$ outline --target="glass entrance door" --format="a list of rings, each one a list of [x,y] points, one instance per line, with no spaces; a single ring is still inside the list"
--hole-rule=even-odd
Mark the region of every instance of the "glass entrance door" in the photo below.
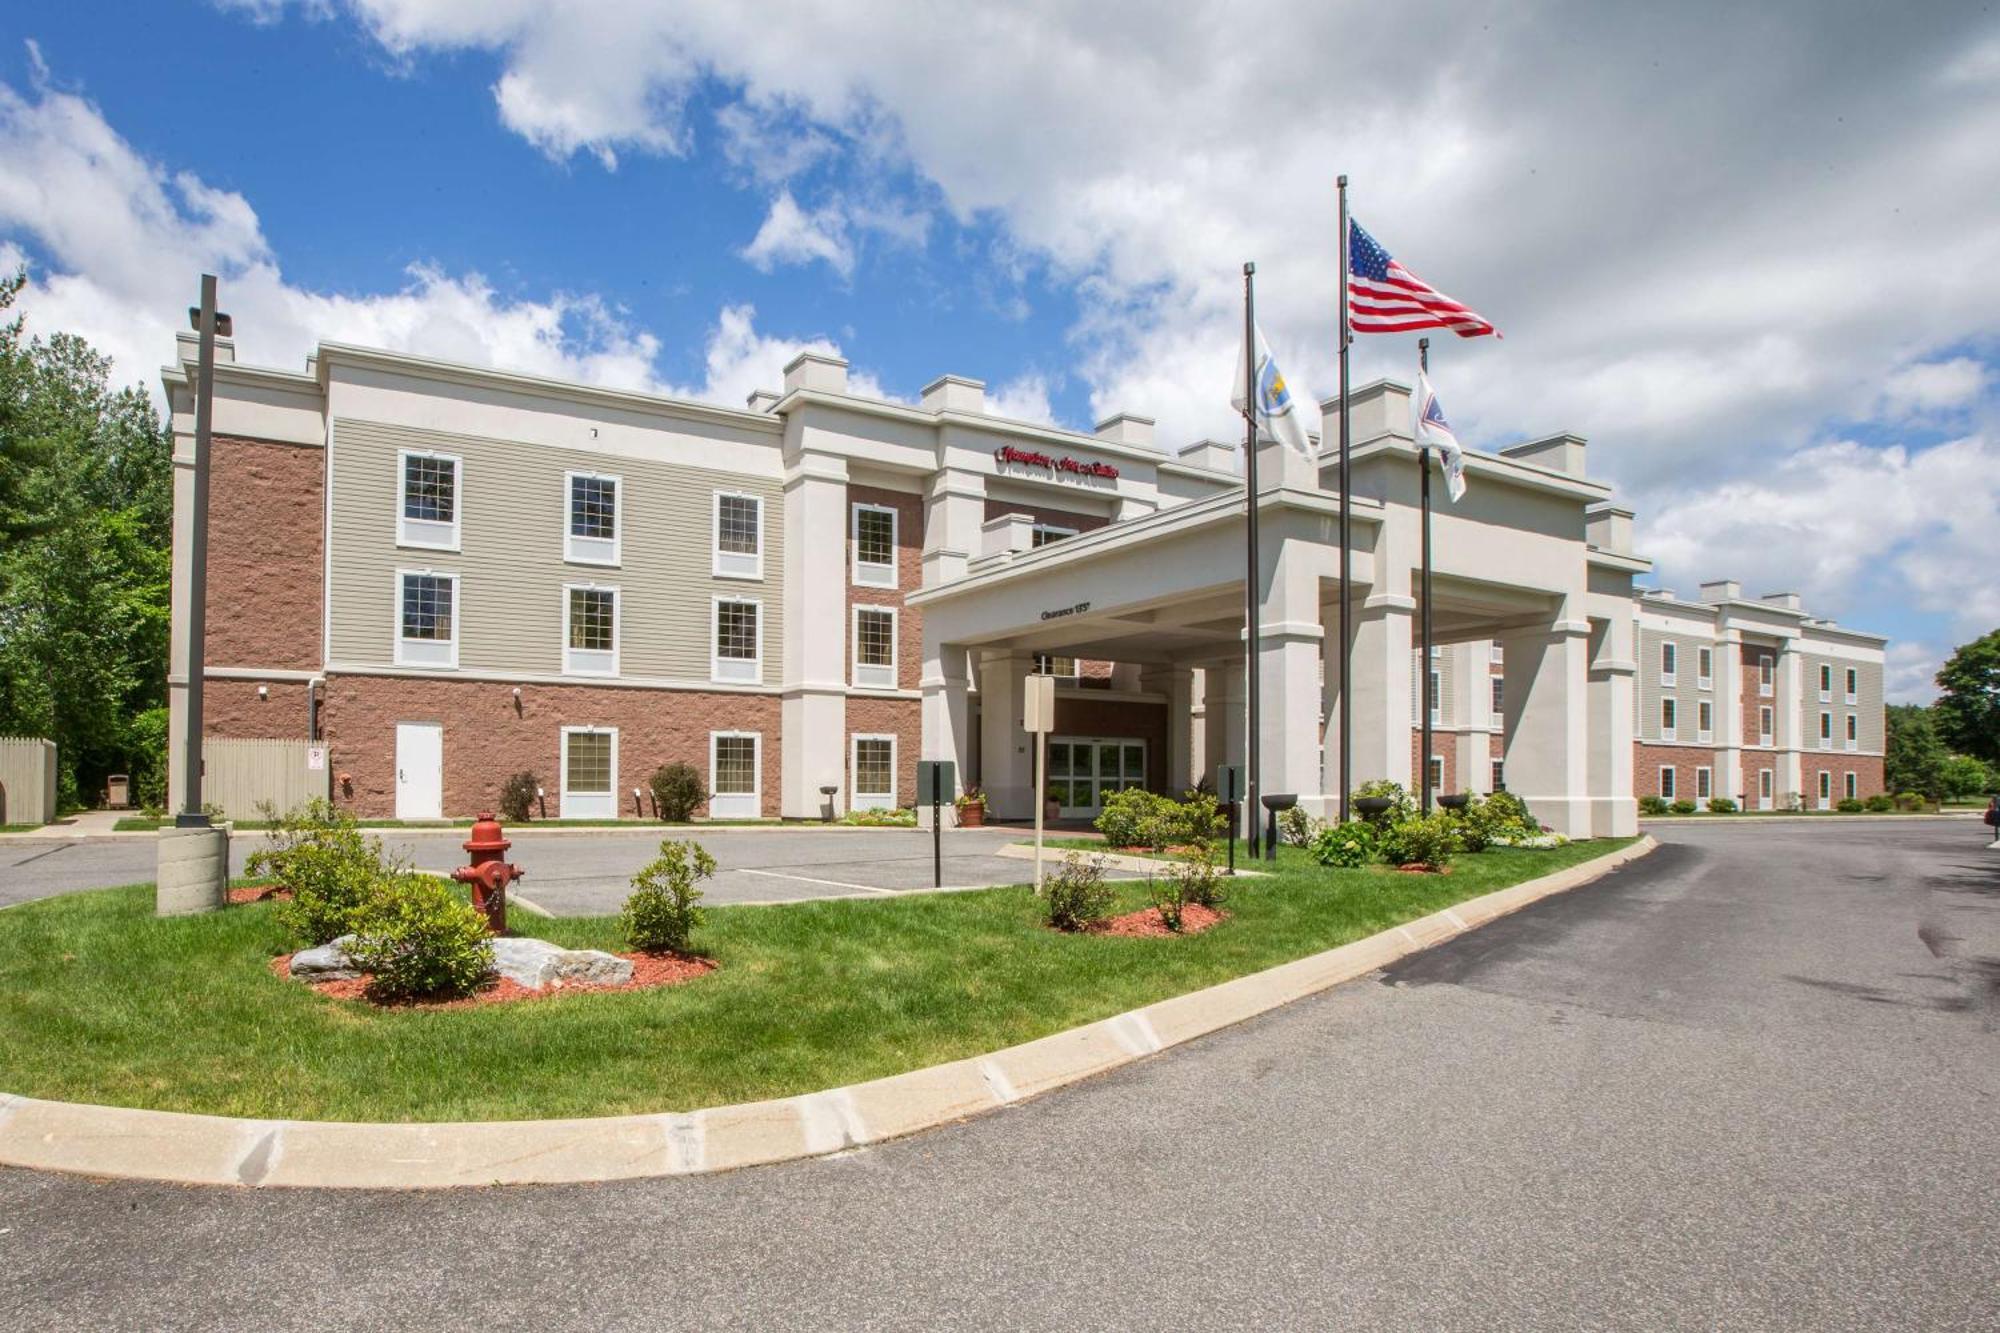
[[[1104,797],[1126,787],[1144,787],[1146,767],[1145,742],[1136,740],[1069,737],[1051,738],[1048,747],[1049,780],[1048,795],[1057,803],[1062,818],[1093,818],[1101,809]]]

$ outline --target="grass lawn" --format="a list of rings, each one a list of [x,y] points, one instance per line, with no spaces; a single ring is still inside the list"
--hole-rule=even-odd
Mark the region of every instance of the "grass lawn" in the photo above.
[[[806,1092],[983,1053],[1332,947],[1480,894],[1592,858],[1630,841],[1606,840],[1547,850],[1506,850],[1459,858],[1448,877],[1321,869],[1297,849],[1282,849],[1278,875],[1235,885],[1226,922],[1204,934],[1171,940],[1068,936],[1043,928],[1038,903],[1025,887],[901,898],[713,908],[695,942],[723,967],[685,986],[434,1012],[390,1011],[325,999],[268,971],[267,960],[288,948],[267,904],[191,918],[155,920],[148,885],[70,895],[0,911],[0,1089],[27,1096],[255,1117],[369,1120],[511,1119],[676,1110]],[[518,917],[517,927],[573,947],[622,948],[615,919]],[[1119,911],[1142,905],[1143,885],[1126,883]]]
[[[35,823],[13,823],[0,825],[0,833],[19,833],[36,831],[46,826]]]

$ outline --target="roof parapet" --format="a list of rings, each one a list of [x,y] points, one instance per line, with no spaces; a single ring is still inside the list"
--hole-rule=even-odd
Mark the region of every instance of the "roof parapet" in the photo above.
[[[848,390],[848,362],[844,358],[810,350],[799,352],[784,368],[784,389],[786,393],[806,389],[845,395]]]
[[[949,411],[977,414],[985,413],[985,383],[979,380],[947,374],[940,376],[924,386],[921,392],[920,406],[923,410],[932,412]]]
[[[1503,457],[1562,473],[1580,479],[1587,478],[1586,455],[1586,438],[1565,432],[1540,439],[1523,442],[1504,447],[1498,451]]]
[[[1094,432],[1097,437],[1111,442],[1148,450],[1155,449],[1155,422],[1153,418],[1130,413],[1118,413],[1098,423]]]

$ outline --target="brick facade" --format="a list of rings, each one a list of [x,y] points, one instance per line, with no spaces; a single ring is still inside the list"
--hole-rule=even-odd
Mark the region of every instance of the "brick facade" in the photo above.
[[[316,670],[322,662],[324,587],[323,553],[325,451],[319,448],[219,435],[212,439],[205,661],[211,666]],[[289,735],[304,735],[302,721]]]
[[[1459,732],[1434,729],[1432,736],[1434,754],[1442,759],[1442,772],[1438,791],[1442,794],[1449,794],[1468,789],[1461,786],[1458,771]],[[1413,790],[1420,795],[1426,771],[1422,749],[1422,733],[1420,728],[1413,728],[1411,738],[1411,769]]]
[[[854,505],[867,504],[893,509],[896,513],[896,561],[898,586],[894,589],[862,587],[853,581],[854,538],[851,520],[846,543],[848,565],[845,580],[848,591],[846,678],[852,682],[854,653],[852,608],[857,605],[897,607],[897,688],[912,690],[919,688],[922,665],[922,611],[905,606],[906,593],[921,587],[925,508],[922,496],[861,485],[848,486],[849,513]]]
[[[1685,799],[1701,803],[1713,796],[1739,797],[1739,793],[1722,790],[1717,751],[1709,747],[1679,746],[1635,742],[1633,785],[1635,797],[1663,796],[1660,768],[1671,767],[1676,771],[1674,795],[1667,799]],[[1698,768],[1709,768],[1711,785],[1708,797],[1699,796],[1696,774]]]
[[[676,760],[692,763],[707,780],[710,768],[709,733],[717,729],[760,732],[761,806],[763,815],[776,816],[780,807],[780,705],[776,695],[668,691],[592,685],[522,685],[518,707],[511,683],[334,674],[327,682],[323,719],[337,803],[363,818],[390,818],[395,812],[397,722],[436,722],[443,726],[443,815],[460,819],[495,806],[503,782],[516,771],[532,771],[547,791],[550,817],[559,814],[561,727],[592,725],[619,729],[614,789],[620,816],[633,816],[631,788],[644,786],[656,767]]]
[[[848,738],[842,781],[844,791],[852,782],[853,738],[859,734],[896,736],[897,805],[908,806],[916,803],[915,766],[921,755],[921,702],[917,700],[850,696],[847,703]]]
[[[1801,754],[1801,798],[1807,810],[1817,808],[1819,772],[1831,772],[1831,805],[1845,798],[1845,774],[1856,774],[1856,799],[1864,799],[1884,791],[1884,761],[1882,756],[1834,751],[1808,751]]]
[[[203,692],[205,735],[218,738],[303,740],[309,738],[310,714],[307,684],[299,681],[265,681],[206,676]],[[268,692],[261,700],[256,693],[261,683]]]

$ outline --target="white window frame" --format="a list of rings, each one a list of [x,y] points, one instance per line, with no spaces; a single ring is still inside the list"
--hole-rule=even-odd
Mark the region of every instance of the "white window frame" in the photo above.
[[[1497,791],[1504,790],[1504,759],[1491,759],[1489,775],[1492,790]]]
[[[560,755],[559,818],[616,818],[619,814],[619,728],[583,725],[559,727]],[[574,734],[609,734],[611,741],[610,766],[608,789],[605,793],[573,792],[570,785],[568,739]]]
[[[1661,799],[1668,801],[1678,799],[1676,768],[1672,765],[1660,765],[1658,771],[1658,788]]]
[[[561,613],[562,631],[563,671],[564,675],[617,676],[620,672],[620,651],[622,647],[622,594],[619,586],[584,582],[563,584]],[[579,649],[571,647],[572,593],[577,591],[608,592],[612,598],[612,646],[609,650]]]
[[[1677,740],[1678,722],[1678,700],[1672,697],[1665,697],[1660,700],[1659,721],[1659,739],[1667,741]]]
[[[1844,775],[1843,789],[1845,799],[1852,800],[1858,799],[1858,773],[1854,771],[1847,771]]]
[[[858,810],[897,809],[896,788],[899,773],[898,739],[894,734],[880,733],[855,733],[850,736],[849,753],[849,769],[850,809]],[[860,790],[858,779],[858,746],[865,741],[871,742],[888,741],[890,749],[889,755],[890,791],[865,793]]]
[[[716,595],[711,598],[710,630],[711,634],[711,680],[720,683],[761,683],[763,675],[763,655],[765,620],[762,613],[763,603],[760,598]],[[719,609],[725,603],[750,605],[756,607],[756,656],[750,659],[721,658],[719,648]]]
[[[853,585],[873,588],[896,589],[899,585],[897,559],[900,549],[900,513],[895,507],[856,501],[851,505],[850,524],[850,538],[853,548],[851,578]],[[865,511],[884,513],[890,518],[890,561],[886,564],[862,562],[859,537],[860,515]]]
[[[1758,655],[1758,692],[1761,697],[1772,697],[1775,692],[1775,657],[1771,653],[1763,652]]]
[[[458,665],[458,650],[463,611],[459,573],[428,568],[403,567],[394,571],[392,598],[395,665],[455,669]],[[406,576],[432,577],[449,581],[452,589],[452,637],[448,640],[406,639],[403,634],[404,610],[404,580]]]
[[[1824,811],[1832,809],[1833,799],[1832,770],[1821,769],[1818,774],[1816,803],[1819,810]]]
[[[437,451],[417,449],[399,449],[397,456],[396,544],[400,547],[452,551],[460,551],[464,500],[464,469],[462,456]],[[448,523],[441,520],[410,519],[406,517],[408,472],[407,463],[412,457],[451,462],[453,469],[453,517]]]
[[[1697,743],[1710,743],[1713,739],[1713,706],[1710,700],[1698,700],[1697,705]]]
[[[742,491],[718,490],[713,493],[711,509],[711,533],[712,575],[717,578],[757,581],[764,579],[764,541],[765,508],[762,496]],[[724,552],[720,546],[721,509],[725,498],[748,501],[756,505],[757,517],[756,528],[757,548],[754,553]]]
[[[896,607],[869,603],[857,603],[850,609],[850,655],[851,683],[855,688],[892,689],[897,687],[900,643],[900,616]],[[890,622],[889,645],[889,662],[885,665],[863,664],[859,654],[861,640],[859,625],[864,613],[874,615],[887,614]]]
[[[1830,702],[1832,698],[1832,667],[1830,663],[1822,663],[1819,667],[1820,681],[1818,696],[1820,702]]]
[[[564,473],[563,514],[564,562],[604,566],[617,566],[622,563],[623,505],[625,490],[621,476],[617,474],[571,470]],[[609,481],[614,487],[613,536],[609,539],[578,536],[572,529],[573,488],[578,480]]]
[[[1845,702],[1850,705],[1855,705],[1858,701],[1858,672],[1856,668],[1849,667],[1845,669]]]
[[[1849,712],[1845,719],[1844,749],[1849,752],[1858,750],[1858,715]]]
[[[1759,708],[1759,746],[1765,748],[1773,747],[1775,742],[1775,713],[1773,707],[1766,705]]]
[[[1490,679],[1490,710],[1493,717],[1498,719],[1504,716],[1505,685],[1503,675],[1492,675]]]
[[[1054,542],[1079,535],[1079,529],[1046,523],[1033,523],[1031,527],[1031,550]]]
[[[1434,753],[1430,757],[1426,775],[1431,784],[1431,791],[1440,793],[1443,791],[1444,775],[1444,755]]]
[[[1661,645],[1659,683],[1663,686],[1673,686],[1677,684],[1678,646],[1676,642],[1671,640],[1662,640]]]
[[[1702,690],[1713,690],[1713,649],[1707,646],[1702,646],[1697,648],[1697,687]]]
[[[1713,790],[1712,767],[1704,765],[1695,768],[1695,799],[1699,802],[1704,802],[1712,798]]]
[[[1059,681],[1074,681],[1080,679],[1081,658],[1055,653],[1039,652],[1032,655],[1031,668],[1038,662],[1045,663],[1052,668],[1056,662],[1068,662],[1071,668],[1067,673],[1050,670],[1035,671],[1035,674],[1047,675]]]
[[[1818,750],[1829,750],[1833,748],[1832,719],[1832,712],[1825,710],[1820,710],[1819,717]]]
[[[1494,664],[1504,664],[1504,647],[1499,641],[1492,641],[1489,646],[1489,663]]]
[[[1443,721],[1441,669],[1433,668],[1427,672],[1427,685],[1429,692],[1428,702],[1431,722],[1433,727],[1441,725]]]
[[[707,785],[709,790],[708,817],[714,819],[756,818],[762,814],[762,732],[739,730],[722,730],[709,733]],[[718,765],[718,741],[722,739],[746,739],[753,741],[752,766],[752,791],[748,793],[720,793],[715,790],[715,781]]]
[[[1774,769],[1766,767],[1759,769],[1758,808],[1767,810],[1771,808],[1774,800]]]

